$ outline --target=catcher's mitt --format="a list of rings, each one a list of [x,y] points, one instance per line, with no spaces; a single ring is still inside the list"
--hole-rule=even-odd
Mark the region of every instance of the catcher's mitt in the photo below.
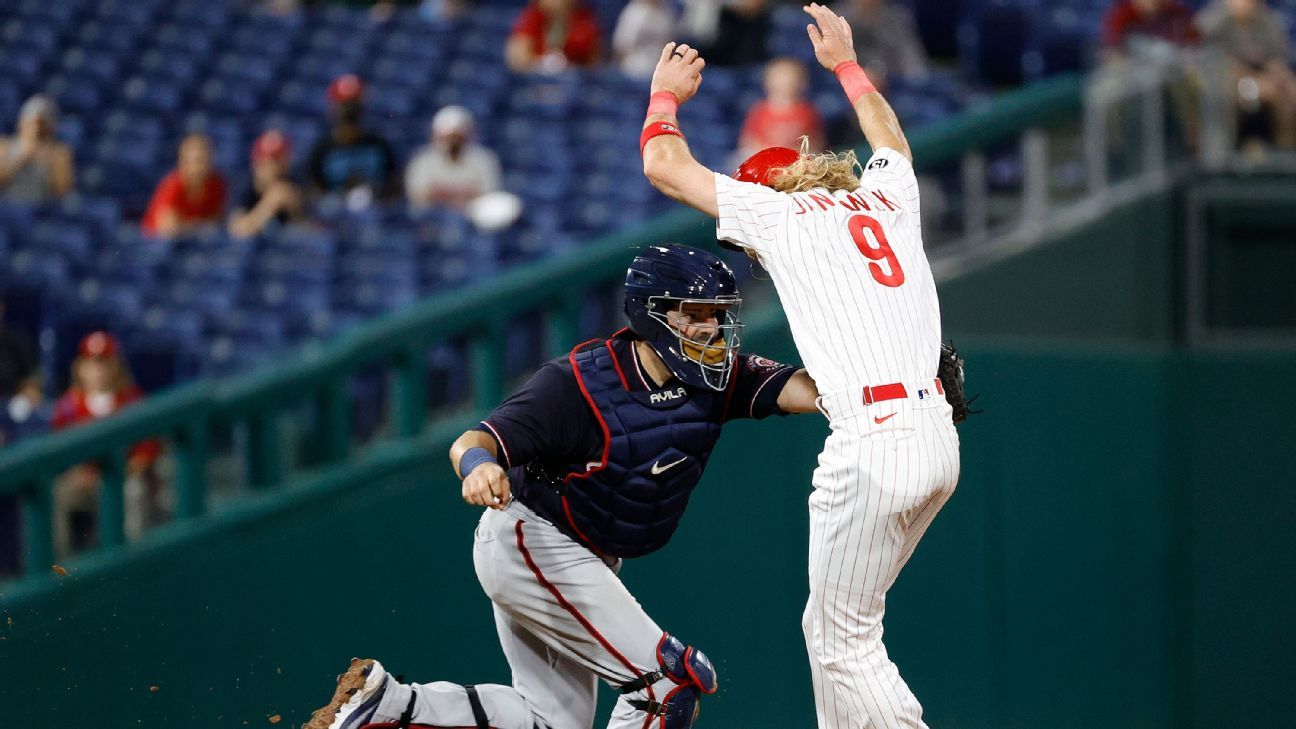
[[[952,342],[941,344],[938,373],[947,401],[952,406],[952,420],[955,425],[961,424],[969,414],[980,414],[980,410],[972,410],[969,406],[976,398],[967,399],[965,391],[964,374],[964,360],[957,352]]]

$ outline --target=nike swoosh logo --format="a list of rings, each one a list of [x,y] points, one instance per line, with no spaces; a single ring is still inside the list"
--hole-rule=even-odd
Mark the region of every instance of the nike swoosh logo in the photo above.
[[[652,475],[658,475],[685,461],[688,457],[686,456],[671,463],[662,466],[659,461],[654,463],[650,470],[651,470]]]
[[[875,424],[881,424],[888,420],[896,415],[896,413],[892,413],[882,417],[873,417]]]

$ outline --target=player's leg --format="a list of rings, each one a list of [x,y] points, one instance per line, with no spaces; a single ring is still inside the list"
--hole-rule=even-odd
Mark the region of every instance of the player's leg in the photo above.
[[[927,427],[918,431],[919,443],[919,458],[923,468],[920,478],[932,486],[932,492],[925,501],[901,515],[900,525],[904,535],[901,551],[890,578],[891,585],[909,560],[921,539],[939,512],[953,495],[960,472],[959,438],[945,411],[937,407],[926,411]]]
[[[819,665],[823,685],[817,702],[826,712],[819,717],[822,727],[923,727],[920,704],[899,675],[882,642],[885,594],[894,580],[897,565],[905,545],[904,515],[924,504],[931,495],[922,473],[919,444],[911,431],[896,431],[864,438],[837,432],[828,440],[820,468],[815,471],[815,490],[810,499],[811,525],[810,594],[806,635],[809,651]]]
[[[641,607],[607,563],[519,505],[512,506],[504,513],[522,518],[514,520],[512,543],[497,538],[492,547],[494,563],[506,567],[487,588],[488,594],[516,625],[548,646],[622,691],[609,726],[642,728],[652,716],[665,716],[668,729],[687,728],[702,693],[714,691],[714,673],[704,655],[664,633]]]
[[[496,624],[502,649],[511,669],[513,688],[528,700],[528,704],[543,723],[551,727],[589,729],[593,727],[597,702],[597,676],[589,669],[547,645],[497,606],[495,612]]]
[[[536,729],[536,718],[524,698],[512,687],[496,685],[464,686],[446,682],[423,684],[403,684],[385,670],[381,663],[371,659],[353,659],[347,671],[339,676],[334,696],[330,702],[316,711],[303,729],[361,729],[367,726],[408,726],[475,727],[479,729]]]

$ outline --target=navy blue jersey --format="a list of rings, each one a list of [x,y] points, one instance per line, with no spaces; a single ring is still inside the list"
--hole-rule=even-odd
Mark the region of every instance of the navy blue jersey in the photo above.
[[[580,390],[568,358],[564,356],[546,363],[522,386],[494,410],[476,429],[492,434],[499,445],[500,462],[507,469],[525,465],[539,458],[552,462],[567,463],[598,461],[604,445],[603,433],[598,421]],[[739,353],[734,370],[734,389],[722,422],[743,418],[761,419],[773,415],[787,415],[777,405],[778,396],[797,368],[754,355]],[[657,389],[640,361],[635,347],[627,347],[618,360],[632,391],[644,391]]]

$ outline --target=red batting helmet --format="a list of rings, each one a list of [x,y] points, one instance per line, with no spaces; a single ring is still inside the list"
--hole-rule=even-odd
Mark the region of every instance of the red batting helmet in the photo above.
[[[784,168],[798,160],[800,155],[797,151],[784,147],[770,147],[757,152],[744,161],[731,176],[740,181],[758,183],[772,188],[772,173],[776,170]]]

